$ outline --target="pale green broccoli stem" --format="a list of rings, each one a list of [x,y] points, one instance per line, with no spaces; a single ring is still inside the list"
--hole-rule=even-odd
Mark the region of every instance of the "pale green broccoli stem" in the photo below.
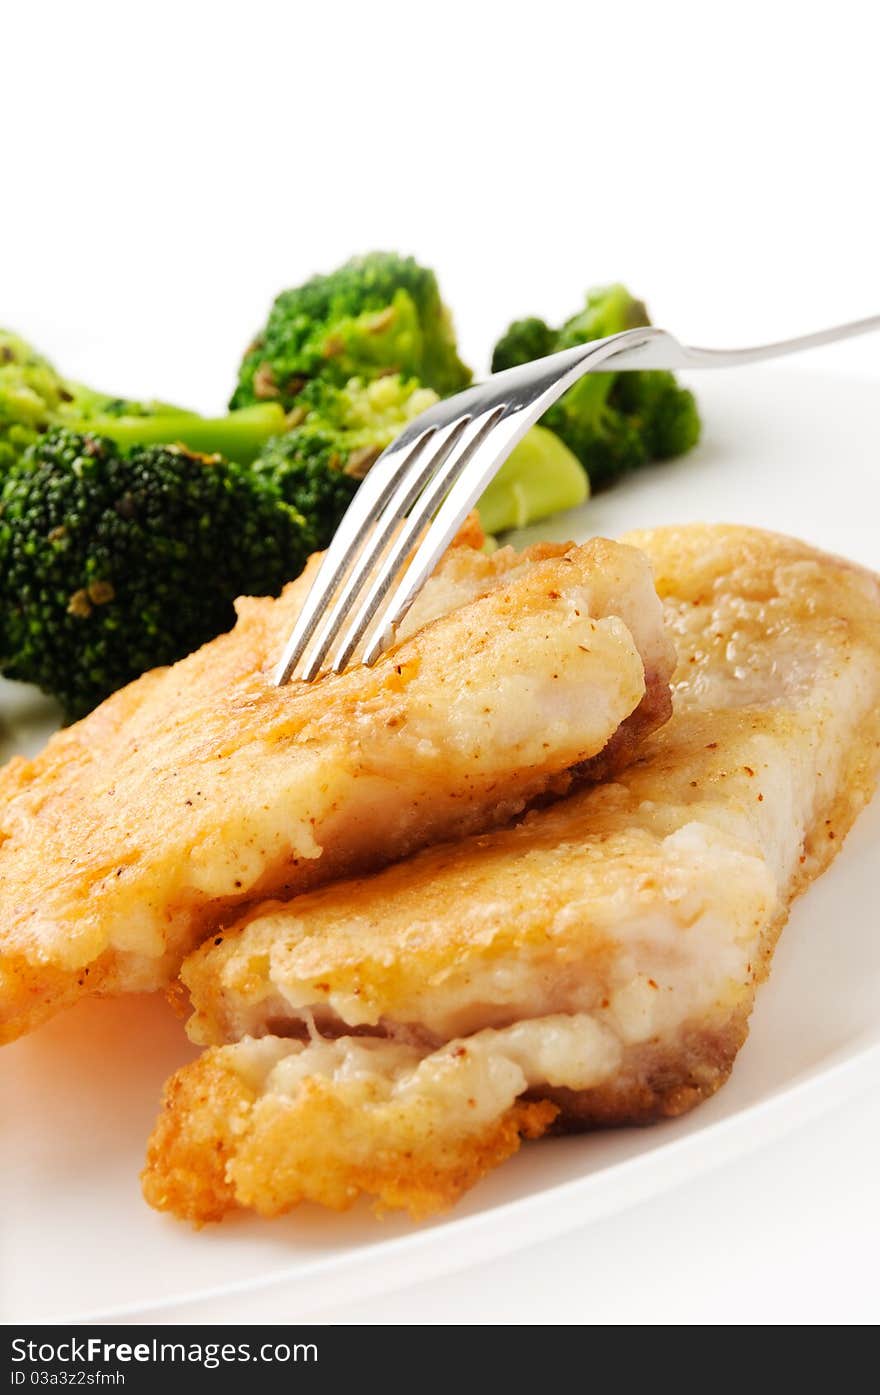
[[[579,461],[555,433],[540,426],[534,426],[514,449],[479,501],[478,508],[481,523],[486,533],[495,533],[529,524],[583,503],[589,495],[589,479]]]
[[[202,454],[219,454],[242,465],[248,465],[258,456],[269,439],[284,432],[286,428],[285,412],[280,404],[272,402],[241,408],[219,418],[208,418],[174,409],[151,417],[97,416],[85,422],[85,429],[110,438],[123,447],[153,444],[179,444],[194,452]]]

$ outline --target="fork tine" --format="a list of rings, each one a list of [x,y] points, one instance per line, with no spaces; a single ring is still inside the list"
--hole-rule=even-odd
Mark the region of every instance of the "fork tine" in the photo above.
[[[384,508],[397,485],[401,468],[415,460],[436,432],[432,426],[413,442],[406,456],[392,446],[375,462],[346,512],[327,550],[288,640],[273,676],[275,684],[279,686],[287,681],[303,654],[319,622],[321,614],[368,538],[367,527],[372,515]]]
[[[456,479],[419,546],[411,564],[404,574],[381,619],[381,623],[363,655],[363,663],[368,666],[373,664],[389,643],[397,626],[426,580],[431,574],[488,482],[492,479],[499,461],[507,455],[531,424],[531,416],[525,411],[504,416],[505,408],[501,408],[501,417],[496,416],[479,447],[468,459],[469,468]]]
[[[417,461],[409,454],[397,463],[395,475],[395,485],[381,512],[373,510],[372,526],[357,556],[326,611],[320,618],[302,655],[297,676],[309,682],[319,672],[366,579],[389,546],[393,544],[395,529],[450,453],[471,420],[465,416],[451,422],[448,428],[440,428],[431,439],[431,447],[441,437],[439,445]]]
[[[585,373],[599,368],[606,359],[614,369],[695,367],[708,368],[755,362],[880,329],[880,315],[815,334],[741,350],[717,351],[685,346],[665,331],[649,326],[630,330],[556,353],[504,371],[460,394],[450,417],[450,403],[439,402],[415,419],[379,458],[344,516],[308,594],[273,678],[277,685],[284,683],[313,644],[305,676],[313,678],[344,622],[347,606],[356,604],[360,587],[378,562],[380,575],[362,599],[333,665],[339,671],[370,627],[375,630],[362,659],[368,666],[376,660],[465,517],[514,445],[559,397]],[[454,448],[436,453],[429,466],[414,474],[414,466],[429,440],[464,420],[486,420],[485,433],[467,447],[467,461],[476,468],[459,472]],[[448,490],[403,577],[381,614],[381,629],[375,618],[404,564],[406,544],[412,542],[442,495],[441,482],[432,476],[442,457],[442,483]],[[341,586],[345,588],[327,623],[319,629],[322,614]],[[394,529],[411,502],[414,506],[403,527],[402,542]],[[506,419],[507,429],[497,429]]]
[[[464,443],[460,431],[433,477],[420,495],[381,561],[377,571],[368,577],[368,588],[350,624],[335,649],[331,665],[334,673],[343,671],[381,604],[387,595],[395,578],[405,566],[414,541],[434,515],[440,503],[470,464],[506,409],[501,405],[477,420],[477,428]]]
[[[500,447],[487,457],[481,445],[475,454],[492,465],[480,464],[473,487],[465,493],[461,478],[456,479],[440,509],[387,612],[384,635],[372,643],[364,662],[373,663],[385,644],[389,626],[401,618],[468,511],[516,441],[561,393],[595,362],[627,347],[635,334],[642,338],[660,331],[630,331],[506,371],[460,394],[450,415],[450,403],[438,402],[409,425],[375,463],[346,513],[315,578],[274,675],[275,684],[283,684],[308,655],[307,671],[299,676],[314,678],[327,646],[344,623],[344,606],[334,607],[332,626],[322,624],[322,617],[343,585],[346,607],[357,601],[357,586],[346,579],[366,548],[373,565],[392,544],[394,529],[379,528],[377,522],[394,496],[401,478],[411,482],[411,469],[428,442],[464,418],[477,420],[494,411],[494,425],[508,416],[515,425],[499,435]],[[369,606],[374,617],[391,582],[391,569],[380,596]],[[423,546],[430,546],[430,564],[423,555]],[[358,577],[366,577],[368,570],[365,560]]]

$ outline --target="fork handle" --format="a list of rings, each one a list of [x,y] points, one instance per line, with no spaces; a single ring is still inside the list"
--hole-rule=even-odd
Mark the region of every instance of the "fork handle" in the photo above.
[[[619,371],[646,369],[713,369],[751,364],[791,354],[880,330],[880,314],[802,336],[753,347],[730,350],[708,349],[683,345],[667,332],[651,327],[641,331],[627,331],[618,338],[628,341],[617,350],[603,357],[597,368]]]

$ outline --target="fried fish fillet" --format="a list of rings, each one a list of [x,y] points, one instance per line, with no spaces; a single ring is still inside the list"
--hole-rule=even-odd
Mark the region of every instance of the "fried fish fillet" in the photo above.
[[[310,685],[272,686],[272,671],[318,561],[278,599],[240,601],[236,628],[172,667],[146,675],[51,741],[36,760],[15,759],[0,775],[0,1039],[13,1037],[84,994],[150,990],[168,983],[184,957],[233,907],[274,895],[288,896],[330,878],[380,864],[430,843],[501,823],[550,788],[566,787],[576,773],[603,773],[669,714],[672,656],[647,560],[632,548],[598,540],[581,547],[538,547],[520,555],[508,548],[489,558],[469,544],[453,548],[408,617],[408,635],[370,671],[360,666]]]
[[[685,1111],[721,1086],[746,1035],[748,1015],[791,901],[827,865],[874,786],[880,757],[880,587],[875,576],[791,540],[739,527],[689,527],[635,535],[629,540],[650,555],[677,650],[673,718],[614,781],[566,797],[507,828],[428,850],[369,879],[350,880],[249,915],[190,958],[182,971],[194,1008],[191,1035],[217,1044],[171,1079],[149,1151],[144,1194],[153,1205],[196,1220],[215,1219],[236,1206],[274,1215],[306,1199],[343,1209],[362,1192],[419,1216],[449,1205],[490,1167],[545,1130],[646,1121]]]

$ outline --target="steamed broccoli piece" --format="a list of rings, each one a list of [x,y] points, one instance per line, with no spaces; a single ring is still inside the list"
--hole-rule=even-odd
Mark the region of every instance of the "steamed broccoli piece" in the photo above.
[[[318,381],[310,384],[299,397],[302,420],[288,434],[271,441],[252,468],[269,479],[287,501],[306,517],[315,548],[326,548],[367,470],[409,421],[437,401],[437,394],[413,381],[394,376],[376,379],[370,384],[354,378],[342,390]],[[554,433],[536,426],[519,442],[477,505],[487,533],[518,527],[582,503],[590,486],[577,458]]]
[[[0,473],[51,427],[64,427],[77,431],[91,431],[114,439],[121,445],[181,443],[196,452],[221,453],[244,464],[250,463],[271,436],[285,428],[284,410],[276,403],[264,403],[214,420],[163,402],[139,402],[102,393],[63,378],[51,363],[18,336],[0,329]]]
[[[354,377],[368,380],[388,373],[416,379],[442,396],[454,393],[468,384],[472,375],[458,357],[451,317],[440,296],[435,274],[410,258],[379,252],[356,258],[329,274],[315,276],[300,287],[282,292],[274,302],[264,329],[246,352],[230,406],[236,408],[266,400],[278,402],[287,410],[295,405],[306,383],[318,378],[340,387]]]
[[[644,465],[649,458],[645,440],[636,423],[613,402],[614,379],[611,374],[592,373],[581,379],[542,418],[543,424],[558,434],[588,471],[594,490],[606,487],[619,477]]]
[[[295,413],[297,421],[289,432],[270,441],[253,466],[255,473],[266,479],[305,517],[316,550],[326,547],[362,479],[377,457],[412,419],[438,400],[436,392],[394,374],[366,383],[356,377],[340,388],[316,379],[300,395]]]
[[[560,350],[631,329],[651,324],[645,303],[631,296],[623,285],[616,283],[609,286],[591,290],[587,294],[584,308],[565,322],[558,333],[556,347]]]
[[[491,367],[493,374],[548,355],[557,349],[557,334],[542,318],[530,317],[522,320],[514,321],[494,347]]]
[[[616,378],[624,375],[592,373],[579,380],[545,415],[542,423],[560,436],[588,471],[593,488],[600,488],[620,475],[641,466],[648,459],[644,440],[637,427],[610,400]],[[493,372],[528,361],[539,344],[542,356],[649,322],[644,306],[619,285],[588,293],[584,308],[555,332],[540,320],[525,320],[514,323],[495,347],[492,364]]]
[[[289,433],[270,442],[254,464],[308,520],[316,547],[326,547],[366,471],[408,422],[438,399],[466,387],[471,375],[458,358],[451,322],[441,302],[434,274],[394,254],[375,253],[278,296],[265,330],[245,357],[233,406],[266,396],[287,408]],[[499,530],[531,522],[583,501],[589,485],[577,460],[563,442],[546,430],[532,433],[516,448],[479,505],[485,526]],[[524,322],[529,358],[557,334],[539,321]]]
[[[313,551],[327,547],[361,480],[345,472],[347,455],[344,443],[337,434],[316,424],[309,430],[294,430],[289,435],[273,438],[255,463],[254,470],[277,486],[283,498],[300,511],[306,523]]]
[[[81,716],[110,693],[149,668],[174,661],[234,623],[233,599],[239,594],[272,594],[301,570],[311,545],[302,517],[247,467],[173,447],[139,446],[125,452],[108,438],[55,428],[8,465],[0,492],[0,668],[8,677],[35,683],[59,699],[69,717]]]
[[[699,437],[700,423],[693,394],[679,386],[671,374],[655,372],[617,373],[586,374],[545,415],[541,423],[555,432],[569,446],[585,468],[595,489],[606,487],[622,475],[654,460],[680,454],[691,448]],[[497,372],[540,356],[650,323],[645,306],[619,284],[588,292],[585,306],[556,332],[537,319],[516,321],[497,343],[491,366]]]
[[[589,480],[579,461],[558,435],[542,426],[534,426],[512,451],[479,500],[478,511],[483,528],[489,535],[523,526],[582,504],[589,495]]]
[[[97,415],[71,423],[73,430],[87,429],[108,437],[124,448],[150,444],[178,444],[198,454],[219,454],[242,465],[249,465],[273,436],[286,428],[285,414],[277,403],[262,403],[215,418],[207,418],[193,412],[158,410],[152,414],[145,410],[140,416],[126,412],[115,415]]]
[[[612,395],[615,406],[628,417],[643,439],[648,460],[663,460],[686,453],[698,442],[701,425],[695,399],[691,392],[680,387],[672,373],[661,371],[634,371],[619,374]]]
[[[531,317],[513,322],[495,345],[492,360],[493,373],[596,339],[648,324],[650,320],[644,303],[634,299],[622,284],[613,285],[588,291],[584,308],[555,330],[540,318]]]

